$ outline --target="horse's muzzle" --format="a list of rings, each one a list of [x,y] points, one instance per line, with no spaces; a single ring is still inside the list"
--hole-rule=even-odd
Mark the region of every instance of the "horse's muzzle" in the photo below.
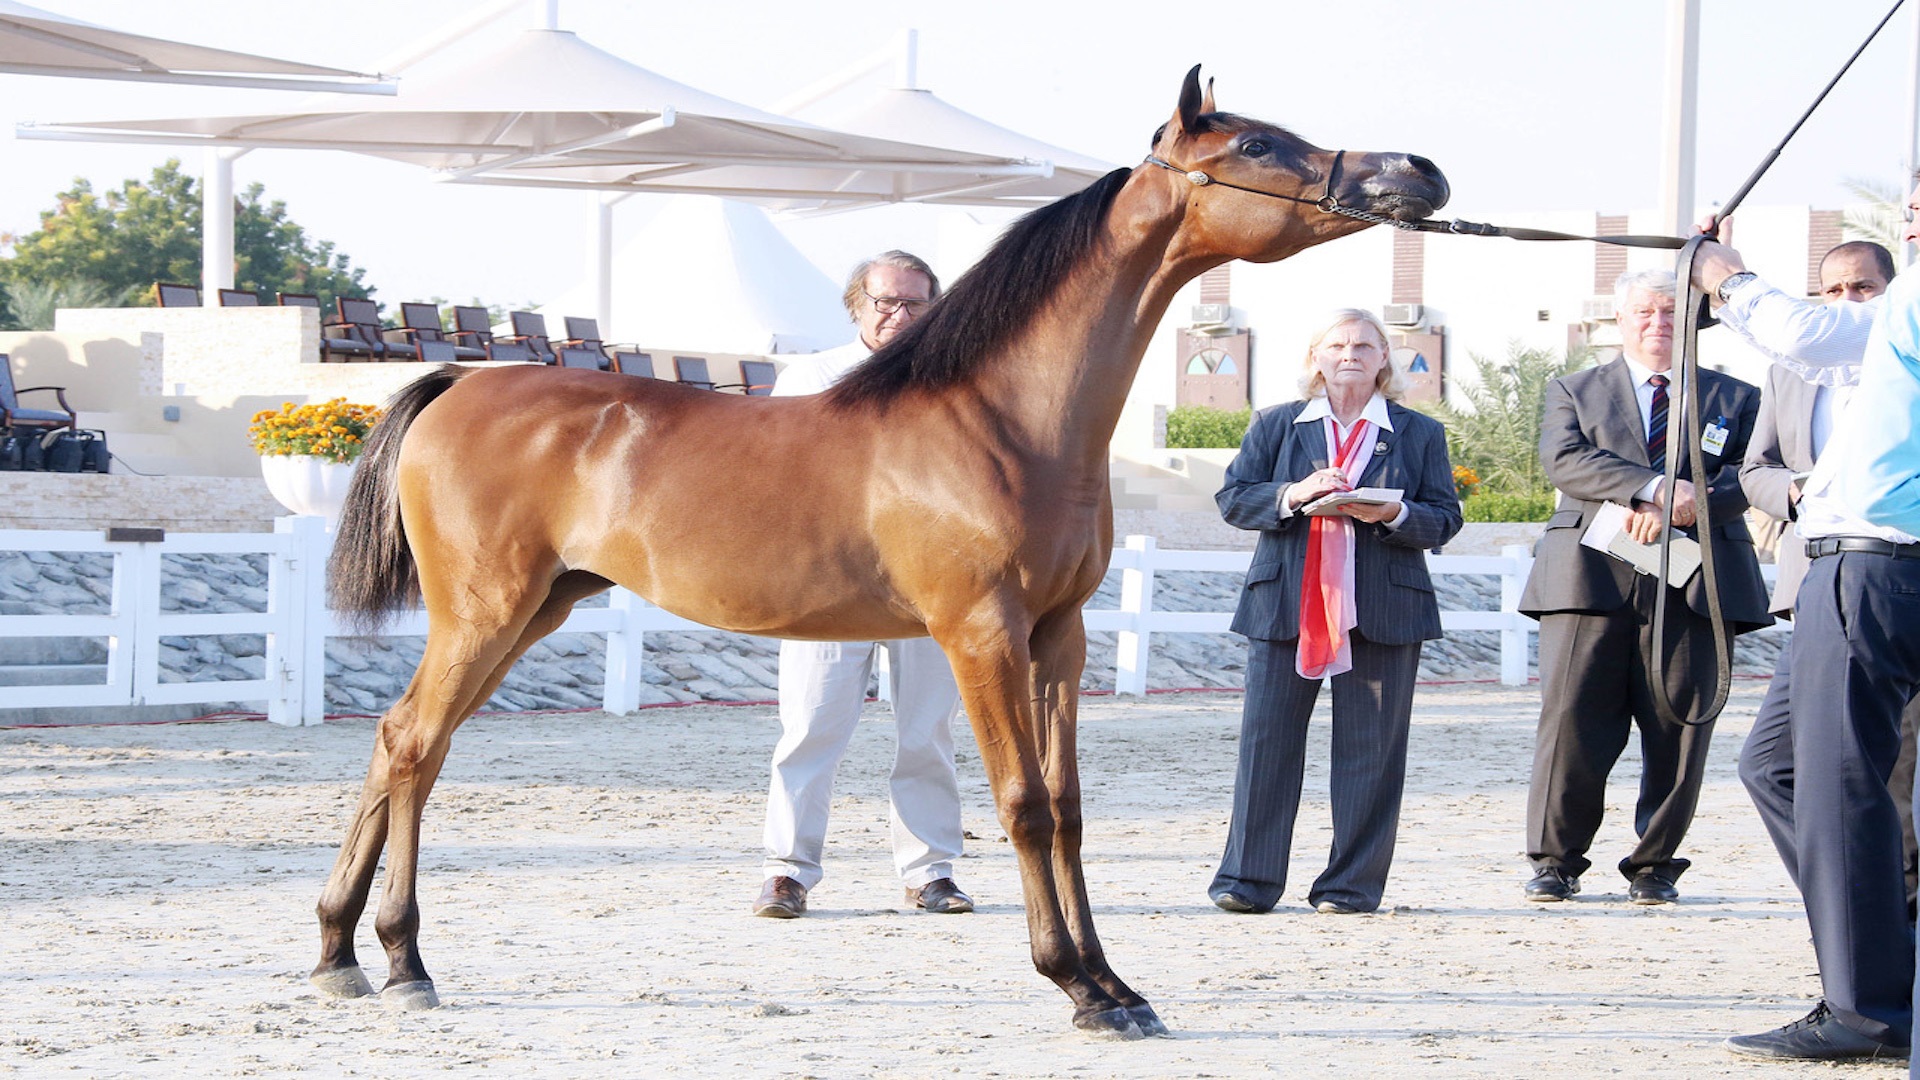
[[[1400,221],[1420,220],[1431,216],[1449,201],[1450,187],[1443,173],[1429,160],[1418,155],[1384,154],[1379,156],[1378,169],[1361,184],[1367,209]]]

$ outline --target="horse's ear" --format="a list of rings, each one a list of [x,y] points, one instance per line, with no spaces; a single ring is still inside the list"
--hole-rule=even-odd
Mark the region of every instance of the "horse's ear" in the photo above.
[[[1207,109],[1199,82],[1200,65],[1196,65],[1186,74],[1179,100],[1178,115],[1182,130],[1189,134],[1197,133],[1198,117]]]
[[[1213,89],[1215,80],[1210,76],[1206,82],[1204,95],[1200,105],[1200,113],[1207,114],[1217,112]]]

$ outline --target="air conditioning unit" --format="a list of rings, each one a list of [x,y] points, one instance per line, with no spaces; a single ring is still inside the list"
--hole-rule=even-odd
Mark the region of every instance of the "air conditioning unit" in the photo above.
[[[1228,304],[1211,303],[1191,305],[1189,332],[1196,334],[1210,336],[1221,336],[1232,332],[1232,307]]]
[[[1588,323],[1614,322],[1616,318],[1614,296],[1608,295],[1583,300],[1581,320]]]
[[[1391,327],[1412,328],[1421,326],[1424,320],[1423,304],[1396,303],[1383,305],[1382,312],[1382,321]]]

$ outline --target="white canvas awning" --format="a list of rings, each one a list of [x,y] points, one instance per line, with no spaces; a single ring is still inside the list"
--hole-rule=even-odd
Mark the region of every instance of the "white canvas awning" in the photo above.
[[[336,92],[392,95],[396,90],[391,82],[357,72],[232,51],[119,31],[8,0],[0,0],[0,73],[193,84],[256,89],[330,90]]]

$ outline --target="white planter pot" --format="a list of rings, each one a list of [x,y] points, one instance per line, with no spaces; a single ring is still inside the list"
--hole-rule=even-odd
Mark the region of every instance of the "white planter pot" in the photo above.
[[[260,458],[262,473],[271,494],[293,514],[325,516],[330,526],[336,523],[345,501],[354,466],[307,455],[267,455]]]

